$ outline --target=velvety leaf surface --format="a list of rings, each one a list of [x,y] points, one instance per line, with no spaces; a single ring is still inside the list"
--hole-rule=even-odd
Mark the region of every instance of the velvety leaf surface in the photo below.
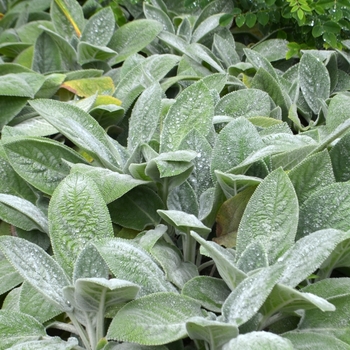
[[[293,187],[288,177],[280,167],[268,175],[255,191],[247,205],[238,229],[237,238],[237,253],[239,257],[253,240],[257,240],[262,243],[268,255],[269,262],[272,263],[289,248],[291,247],[294,241],[298,223],[298,217],[299,213],[298,206],[298,201]]]
[[[111,64],[116,64],[125,60],[129,56],[141,50],[146,46],[161,32],[163,28],[162,24],[157,21],[148,19],[138,19],[130,22],[124,25],[117,30],[112,37],[109,43],[109,47],[116,51],[118,53],[117,57],[112,60]]]
[[[2,350],[6,350],[17,343],[22,341],[34,339],[35,340],[41,337],[46,335],[44,326],[32,317],[23,313],[0,310],[0,340],[1,338],[0,349]]]
[[[43,340],[33,341],[29,341],[24,344],[21,344],[15,345],[8,349],[9,350],[44,350],[48,349],[53,350],[68,350],[75,349],[77,345],[78,347],[78,342],[76,338],[72,337],[70,339],[69,337],[67,342],[63,340],[62,340],[58,337],[54,337],[52,338]]]
[[[107,169],[89,166],[84,164],[74,164],[71,169],[71,173],[81,173],[87,176],[92,179],[99,189],[103,197],[104,201],[108,204],[121,197],[128,192],[137,186],[143,185],[149,182],[136,179],[129,175],[125,174],[120,174]]]
[[[161,345],[186,337],[187,333],[186,328],[186,321],[192,317],[201,315],[200,305],[194,300],[179,294],[167,293],[156,293],[144,297],[134,301],[130,302],[120,310],[112,322],[107,333],[107,338],[112,339],[117,339],[121,341],[130,341],[145,345]]]
[[[324,187],[310,196],[300,208],[300,216],[297,237],[299,239],[315,231],[328,228],[332,228],[347,231],[349,227],[349,217],[347,214],[349,210],[350,202],[350,183],[336,183]]]
[[[0,272],[1,270],[0,277],[0,295],[1,295],[12,289],[18,285],[23,281],[23,279],[6,258],[3,254],[0,254]]]
[[[203,307],[214,312],[220,312],[223,304],[231,292],[231,291],[223,280],[217,278],[206,276],[197,276],[186,282],[182,289],[182,294],[190,297],[200,302]]]
[[[267,332],[251,332],[247,334],[240,335],[236,338],[232,340],[226,345],[224,345],[223,350],[247,349],[254,350],[293,350],[294,348],[291,342],[275,334]]]
[[[245,278],[231,293],[225,301],[222,307],[222,314],[221,319],[225,322],[232,323],[239,326],[243,324],[252,318],[265,301],[280,277],[284,267],[283,265],[274,265],[274,266],[263,268],[254,274]]]
[[[76,95],[82,97],[86,97],[91,96],[95,94],[104,95],[112,95],[115,89],[113,81],[110,77],[95,77],[97,78],[80,79],[67,81],[62,84],[61,87],[70,91]]]
[[[245,90],[240,90],[232,92],[227,94],[216,104],[215,109],[215,115],[225,115],[230,116],[234,118],[241,117],[249,118],[259,116],[269,116],[271,103],[269,97],[267,93],[261,90],[253,89],[247,89]]]
[[[116,238],[114,239],[103,239],[95,242],[94,245],[101,255],[109,267],[115,278],[129,281],[135,283],[141,287],[138,297],[140,297],[151,293],[164,292],[174,292],[177,290],[170,283],[165,280],[165,276],[163,272],[160,268],[147,252],[131,241]]]
[[[13,74],[13,73],[2,75],[0,77],[0,96],[7,96],[26,97],[33,98],[44,82],[45,78],[41,75],[33,72],[34,73],[19,73]]]
[[[160,147],[161,152],[172,151],[179,149],[180,143],[192,128],[197,129],[204,137],[208,134],[211,128],[214,111],[213,101],[208,88],[202,81],[193,84],[182,92],[177,98],[174,104],[170,107],[169,111],[164,120],[161,132]]]
[[[63,270],[59,264],[41,248],[35,244],[31,243],[24,239],[14,237],[4,236],[0,238],[0,248],[3,253],[10,262],[26,281],[36,288],[38,292],[43,294],[47,299],[62,311],[70,311],[70,306],[66,304],[66,300],[63,295],[62,290],[65,286],[69,285],[69,281]]]
[[[313,55],[308,53],[304,53],[300,60],[299,67],[299,77],[300,87],[304,97],[307,103],[316,115],[321,107],[321,101],[325,100],[329,97],[330,91],[330,79],[329,74],[326,68],[322,62],[317,58]]]
[[[15,196],[7,194],[0,194],[0,216],[2,220],[11,224],[24,230],[29,231],[36,229],[42,232],[48,233],[48,223],[47,218],[42,211],[33,204],[25,199]]]
[[[111,146],[111,143],[108,136],[95,119],[75,106],[52,100],[38,99],[31,102],[32,107],[43,117],[74,143],[93,156],[105,163],[111,167],[118,167],[119,163],[120,157],[115,148]]]
[[[113,237],[113,230],[107,207],[99,190],[91,179],[80,173],[75,173],[70,175],[58,186],[51,199],[49,207],[49,227],[52,246],[56,258],[68,274],[72,275],[75,260],[77,256],[88,242],[93,239],[109,237]]]
[[[85,163],[85,160],[76,152],[70,148],[64,145],[60,142],[48,139],[23,137],[24,138],[15,138],[14,141],[9,141],[4,144],[4,148],[11,165],[18,174],[30,184],[47,194],[51,195],[60,182],[69,174],[69,166],[63,160],[73,163]]]

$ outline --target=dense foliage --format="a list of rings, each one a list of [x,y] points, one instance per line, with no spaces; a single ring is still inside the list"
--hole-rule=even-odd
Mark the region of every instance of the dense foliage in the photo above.
[[[234,349],[350,349],[350,214],[350,40],[341,40],[342,50],[301,50],[291,54],[289,39],[269,36],[253,44],[250,33],[235,35],[239,7],[249,30],[258,23],[272,33],[256,12],[256,22],[246,23],[253,10],[224,0],[200,2],[191,9],[188,2],[153,0],[144,2],[33,0],[1,2],[0,39],[0,220],[0,292],[3,301],[0,313],[0,349],[118,350],[171,349],[229,350]],[[291,17],[300,22],[308,18],[311,1],[287,1]],[[317,5],[329,9],[322,0]],[[270,2],[277,9],[279,2]]]

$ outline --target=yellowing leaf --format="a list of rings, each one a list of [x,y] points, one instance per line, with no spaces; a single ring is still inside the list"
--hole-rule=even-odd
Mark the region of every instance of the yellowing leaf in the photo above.
[[[81,97],[88,97],[93,95],[97,93],[100,95],[112,95],[115,89],[113,81],[110,77],[99,77],[95,78],[88,78],[68,81],[64,82],[60,87],[68,90],[77,95]],[[117,104],[115,100],[113,104]],[[117,99],[113,99],[118,101],[121,102]]]
[[[82,37],[81,36],[81,32],[77,24],[65,4],[63,0],[55,0],[55,2],[64,14],[73,27],[76,33],[78,38]]]
[[[122,101],[112,96],[106,95],[98,95],[94,104],[93,107],[96,107],[102,105],[109,105],[111,104],[119,106],[121,105]]]

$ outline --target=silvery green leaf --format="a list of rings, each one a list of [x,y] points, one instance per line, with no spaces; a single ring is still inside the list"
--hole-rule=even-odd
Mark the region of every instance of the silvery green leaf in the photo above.
[[[115,25],[115,21],[113,12],[110,7],[105,7],[99,11],[89,18],[85,25],[84,29],[80,38],[81,41],[84,41],[94,45],[101,46],[106,46],[110,40],[113,34]]]
[[[73,173],[65,178],[56,189],[51,199],[49,209],[49,228],[52,246],[56,258],[68,274],[72,274],[75,261],[78,255],[89,241],[93,239],[109,237],[113,237],[113,229],[108,210],[100,191],[92,180],[83,174],[79,173]]]
[[[90,278],[94,277],[99,278],[103,278],[107,279],[109,272],[109,268],[96,249],[92,244],[87,244],[80,253],[77,258],[74,266],[73,277],[73,282],[79,278]]]
[[[337,182],[344,182],[350,180],[350,134],[345,134],[335,145],[330,151],[329,154],[331,159],[334,175]]]
[[[0,129],[1,129],[9,123],[23,108],[27,103],[27,98],[25,97],[5,96],[7,97],[2,97],[0,101],[0,108],[2,112],[1,116],[0,117]]]
[[[326,68],[322,62],[316,57],[309,53],[305,52],[302,56],[299,65],[299,77],[300,87],[304,97],[307,103],[314,113],[317,114],[321,107],[321,102],[325,100],[329,97],[330,93],[330,79],[329,74]]]
[[[152,5],[148,3],[143,3],[143,8],[144,14],[147,19],[155,20],[159,22],[163,25],[163,30],[171,33],[175,33],[175,30],[172,22],[167,13],[162,9],[158,7]]]
[[[28,341],[24,343],[15,345],[10,348],[7,349],[10,350],[46,350],[48,349],[53,350],[71,350],[76,349],[76,346],[78,346],[78,341],[77,339],[73,337],[69,338],[67,342],[58,337],[48,338],[50,339]]]
[[[291,182],[283,170],[279,168],[268,175],[258,187],[255,191],[248,203],[239,226],[237,237],[237,255],[240,257],[249,244],[255,240],[261,242],[268,256],[268,260],[270,264],[274,263],[283,253],[291,247],[294,242],[298,224],[299,209],[297,197]]]
[[[7,96],[26,97],[33,98],[44,82],[46,78],[42,75],[37,73],[19,73],[19,72],[15,74],[13,73],[5,74],[0,76],[0,96]]]
[[[270,116],[271,104],[270,99],[268,94],[262,90],[252,89],[243,89],[245,90],[240,90],[229,93],[222,97],[215,107],[215,115],[224,115],[229,116],[235,118],[239,117],[243,117],[247,118],[259,116]]]
[[[205,62],[216,71],[220,73],[224,73],[225,71],[221,64],[219,60],[206,46],[197,43],[193,43],[185,47],[185,54],[186,54],[191,58],[199,63]]]
[[[193,278],[185,283],[182,289],[182,294],[190,297],[200,302],[203,307],[214,312],[220,312],[223,304],[231,292],[226,283],[221,279],[216,278],[207,276],[198,276]]]
[[[192,129],[183,139],[180,145],[180,149],[184,149],[196,151],[198,155],[191,161],[194,167],[192,172],[187,180],[193,189],[198,198],[199,198],[202,193],[209,188],[212,187],[212,183],[210,175],[210,165],[211,161],[212,147],[204,136],[196,129]]]
[[[29,231],[37,229],[42,232],[48,233],[48,223],[47,218],[42,211],[33,204],[27,200],[13,195],[7,194],[0,194],[0,216],[2,220],[9,223],[14,226],[18,227],[24,230]]]
[[[49,123],[44,119],[38,116],[39,117],[33,117],[22,122],[12,127],[15,132],[19,132],[21,135],[32,136],[46,136],[56,134],[58,133],[58,130],[55,128]]]
[[[279,282],[288,286],[292,287],[296,286],[316,270],[327,259],[338,244],[343,241],[349,238],[349,235],[341,231],[333,229],[326,229],[311,233],[301,238],[288,250],[280,257],[278,259],[279,262],[283,262],[286,266]]]
[[[222,350],[234,350],[238,349],[261,350],[294,350],[292,342],[287,339],[285,339],[278,335],[268,332],[251,332],[249,333],[240,335],[239,334],[237,338],[233,339],[227,344],[223,346]]]
[[[283,312],[290,313],[301,309],[305,310],[317,308],[324,312],[327,311],[334,311],[335,309],[334,305],[333,305],[325,299],[311,293],[303,292],[303,293],[293,288],[286,286],[282,284],[276,284],[272,291],[263,305],[260,310],[266,320],[274,314],[278,312]]]
[[[346,350],[350,349],[348,343],[341,340],[333,335],[324,334],[320,331],[315,331],[312,329],[310,330],[304,330],[302,331],[298,330],[285,333],[281,335],[284,338],[289,340],[293,345],[295,349],[320,349],[325,348],[329,349]]]
[[[152,248],[150,252],[154,259],[156,259],[164,271],[166,275],[167,280],[171,282],[180,289],[184,286],[185,283],[194,277],[198,275],[198,270],[196,266],[192,263],[183,261],[183,257],[181,251],[177,247],[159,239],[156,244]]]
[[[2,295],[6,292],[9,291],[19,284],[23,281],[23,279],[20,274],[19,274],[5,257],[1,252],[0,254],[0,295]]]
[[[193,32],[191,40],[192,43],[200,42],[201,38],[202,39],[211,32],[220,26],[220,25],[219,21],[222,15],[221,13],[216,13],[202,21],[195,29]]]
[[[77,60],[80,65],[82,65],[96,61],[106,61],[109,59],[113,59],[117,54],[115,51],[105,46],[100,46],[91,44],[86,42],[80,41],[77,47]]]
[[[333,131],[340,125],[345,121],[348,120],[347,114],[346,112],[349,107],[350,109],[350,97],[344,93],[340,93],[335,95],[330,101],[326,117],[326,127],[329,132]]]
[[[77,152],[57,141],[48,139],[29,137],[20,137],[13,140],[10,139],[4,143],[4,149],[11,165],[18,174],[30,184],[47,194],[51,195],[57,186],[69,173],[69,166],[63,160],[73,163],[85,163],[84,158],[80,156]]]
[[[42,32],[37,38],[34,46],[34,50],[32,62],[32,69],[37,72],[43,74],[63,70],[61,57],[59,49],[54,41],[48,33]]]
[[[259,68],[253,79],[252,78],[251,87],[253,88],[262,90],[268,93],[276,105],[281,107],[282,111],[282,117],[284,121],[288,120],[289,109],[292,103],[291,99],[272,75],[263,68]]]
[[[285,59],[287,51],[289,50],[287,46],[288,42],[288,41],[284,39],[269,39],[262,41],[254,45],[254,50],[264,56],[268,61],[272,62],[277,61],[283,59]]]
[[[138,293],[140,288],[138,285],[124,280],[115,279],[113,278],[108,280],[103,278],[80,278],[75,281],[74,288],[75,301],[77,306],[81,309],[88,312],[97,312],[102,305],[104,305],[106,310],[114,307],[118,304],[124,303],[134,299]]]
[[[193,129],[197,129],[199,133],[205,136],[208,134],[212,127],[212,120],[214,113],[213,101],[209,90],[203,81],[199,81],[186,88],[183,92],[179,94],[175,102],[170,108],[163,122],[163,127],[161,132],[160,147],[161,152],[174,151],[178,149],[182,141],[189,132]]]
[[[167,231],[167,226],[162,224],[158,224],[154,229],[148,230],[142,235],[138,235],[135,239],[135,241],[140,237],[139,241],[138,239],[138,244],[144,249],[148,252],[151,253],[151,251],[153,247],[156,243]]]
[[[69,285],[69,281],[64,271],[58,263],[41,248],[35,244],[31,243],[24,239],[6,236],[2,236],[0,239],[0,249],[9,261],[26,281],[36,288],[38,292],[44,295],[48,300],[62,311],[70,311],[70,307],[66,302],[62,290],[65,286]]]
[[[349,228],[349,217],[343,214],[349,210],[350,202],[350,183],[346,182],[344,183],[335,183],[324,187],[310,195],[310,196],[303,204],[300,209],[299,226],[298,225],[297,240],[315,231],[330,228],[347,231]]]
[[[212,174],[214,180],[214,171],[219,170],[224,172],[238,165],[246,159],[249,155],[263,147],[263,142],[255,127],[246,118],[240,117],[232,121],[223,128],[217,138],[213,149],[211,167]]]
[[[1,328],[0,337],[0,350],[6,350],[10,348],[17,343],[32,340],[36,340],[43,336],[46,336],[46,334],[44,326],[34,318],[32,316],[17,312],[0,310],[0,330]]]
[[[226,283],[231,290],[234,290],[240,282],[246,278],[246,274],[242,271],[237,268],[234,262],[234,258],[227,249],[224,248],[214,242],[207,241],[201,237],[196,233],[192,231],[191,235],[205,249],[207,255],[213,259],[215,263],[219,273],[222,278]]]
[[[316,153],[308,157],[291,170],[288,174],[292,182],[299,200],[299,205],[302,205],[313,193],[322,188],[335,182],[335,178],[333,172],[331,159],[327,150]]]
[[[94,245],[109,267],[115,278],[129,281],[138,285],[141,287],[138,297],[153,293],[162,292],[176,292],[176,289],[167,281],[166,281],[164,273],[152,258],[145,250],[131,241],[122,239],[115,238],[113,239],[104,239],[94,242]]]
[[[128,303],[122,308],[114,318],[108,330],[107,338],[123,341],[135,342],[144,345],[160,345],[169,343],[187,336],[186,325],[186,321],[193,317],[202,315],[199,302],[179,294],[169,293],[155,293]]]
[[[118,169],[121,161],[121,157],[117,150],[112,144],[107,134],[94,118],[77,107],[69,104],[57,101],[45,99],[38,99],[30,102],[31,106],[45,119],[48,121],[63,134],[79,147],[83,149],[94,158],[96,158],[106,165],[107,168]]]
[[[113,95],[122,101],[122,107],[126,110],[131,106],[133,102],[142,91],[160,80],[179,62],[180,58],[179,56],[169,54],[157,55],[156,54],[147,58],[128,71],[128,72],[119,82]]]
[[[167,198],[167,208],[170,210],[176,210],[185,212],[189,214],[192,214],[198,217],[199,210],[199,206],[196,193],[187,180],[180,185],[171,190]]]
[[[5,154],[0,154],[0,175],[1,179],[0,186],[0,192],[5,194],[9,194],[24,198],[33,203],[37,200],[35,192],[29,184],[20,176],[14,170],[7,159]],[[4,150],[3,146],[1,150]]]
[[[128,149],[130,152],[139,145],[150,141],[157,127],[161,110],[161,102],[162,90],[158,84],[154,84],[147,88],[140,96],[137,100],[134,107],[129,120]]]
[[[122,343],[107,342],[109,343],[102,349],[105,350],[167,350],[169,349],[165,346],[149,346],[126,342]]]
[[[109,43],[109,47],[117,52],[118,54],[109,64],[114,65],[125,60],[129,56],[141,50],[151,42],[163,29],[163,25],[159,22],[155,20],[147,19],[140,19],[131,21],[116,30]]]
[[[225,192],[226,196],[232,196],[236,195],[238,190],[246,187],[247,186],[255,186],[259,185],[262,181],[260,178],[252,176],[242,175],[238,174],[238,175],[226,173],[222,172],[218,170],[215,170],[215,175],[218,182],[224,192]]]
[[[253,317],[256,314],[267,298],[280,277],[285,267],[282,265],[275,265],[263,268],[252,275],[247,277],[241,282],[237,286],[231,293],[225,301],[222,307],[222,312],[221,321],[234,324],[238,326],[243,324]]]
[[[257,69],[262,68],[266,70],[278,83],[279,79],[279,78],[276,72],[276,71],[272,65],[265,56],[258,52],[247,48],[243,49],[248,61]]]
[[[214,320],[209,320],[202,317],[192,317],[186,324],[186,329],[188,334],[190,338],[195,339],[199,339],[203,340],[208,343],[211,349],[221,349],[222,345],[223,345],[233,338],[237,337],[239,332],[238,327],[234,325]]]
[[[231,46],[229,41],[216,34],[214,34],[213,46],[212,50],[214,54],[220,58],[223,63],[224,67],[227,68],[230,66],[240,62],[240,59],[233,45],[232,44]]]
[[[267,267],[268,265],[268,256],[264,248],[263,244],[259,241],[254,241],[247,246],[243,253],[238,260],[237,263],[238,268],[247,273],[248,273],[257,269]]]
[[[157,210],[158,213],[162,218],[164,220],[171,225],[175,227],[179,230],[183,232],[188,232],[192,230],[202,235],[206,235],[212,230],[207,227],[196,217],[192,214],[189,214],[181,211],[173,210]]]
[[[92,179],[99,189],[106,204],[110,203],[117,199],[121,197],[126,193],[137,186],[148,184],[149,182],[141,180],[135,179],[131,176],[127,174],[122,174],[112,171],[108,169],[97,167],[93,167],[88,165],[82,164],[76,164],[71,166],[71,173],[81,173]]]
[[[186,48],[188,45],[186,41],[181,37],[177,35],[173,34],[169,32],[163,31],[158,34],[158,38],[162,41],[169,45],[170,47],[174,48],[182,53],[185,53],[186,49]]]
[[[21,285],[21,291],[19,301],[19,311],[32,316],[38,321],[43,323],[62,313],[62,310],[50,302],[40,293],[31,285],[26,281]]]

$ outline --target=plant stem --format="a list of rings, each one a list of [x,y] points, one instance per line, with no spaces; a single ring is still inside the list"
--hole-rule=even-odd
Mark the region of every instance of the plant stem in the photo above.
[[[97,342],[96,337],[96,333],[91,321],[91,319],[87,313],[88,312],[84,312],[84,314],[86,321],[86,329],[88,336],[90,340],[91,347],[92,349],[96,349]]]
[[[92,350],[87,334],[83,327],[81,325],[76,318],[73,312],[67,312],[67,314],[75,327],[77,331],[77,332],[81,339],[86,349],[87,350]]]
[[[96,340],[99,341],[104,335],[104,322],[105,306],[105,302],[106,298],[107,288],[104,288],[101,294],[100,302],[99,305],[99,309],[97,314],[96,327]]]

